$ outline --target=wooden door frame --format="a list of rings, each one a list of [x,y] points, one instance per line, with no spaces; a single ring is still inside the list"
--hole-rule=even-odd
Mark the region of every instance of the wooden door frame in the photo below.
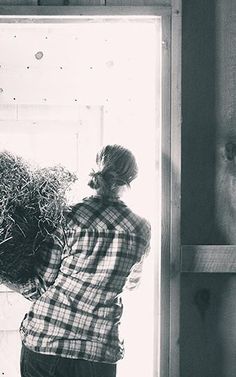
[[[146,5],[142,6],[136,5],[134,0],[132,6],[113,5],[109,6],[26,6],[0,6],[0,23],[7,22],[39,22],[43,20],[49,23],[53,15],[59,23],[62,17],[67,18],[67,22],[74,21],[73,17],[98,15],[103,16],[113,15],[118,16],[130,15],[143,16],[160,16],[162,20],[162,128],[162,186],[161,241],[161,254],[159,262],[161,267],[161,273],[157,280],[158,290],[160,294],[159,307],[155,311],[156,320],[155,334],[160,334],[159,341],[155,348],[156,359],[154,369],[154,377],[180,377],[179,354],[180,304],[180,275],[181,271],[180,258],[181,254],[180,231],[180,204],[181,182],[181,18],[181,0],[173,0],[171,5],[162,5],[160,1],[156,0],[154,6]]]

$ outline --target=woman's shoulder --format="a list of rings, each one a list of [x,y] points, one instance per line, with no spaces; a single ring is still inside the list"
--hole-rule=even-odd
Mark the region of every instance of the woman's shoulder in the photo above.
[[[149,221],[144,217],[139,214],[131,208],[125,204],[126,203],[121,202],[122,211],[126,222],[129,223],[129,229],[131,225],[132,226],[135,233],[140,234],[138,235],[143,236],[146,238],[146,235],[149,235],[151,228]]]
[[[76,203],[72,205],[71,205],[69,213],[74,213],[80,210],[84,207],[95,204],[96,202],[96,197],[92,196],[88,197],[84,197],[83,199]]]
[[[103,211],[103,207],[96,197],[90,196],[92,197],[86,197],[84,198],[79,202],[71,206],[70,210],[67,215],[67,217],[69,221],[69,226],[76,225],[80,226],[81,227],[89,227],[91,224],[92,219],[96,218],[100,212],[101,213]]]

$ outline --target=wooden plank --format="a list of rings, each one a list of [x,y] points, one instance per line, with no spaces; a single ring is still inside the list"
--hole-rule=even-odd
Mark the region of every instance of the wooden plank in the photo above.
[[[65,4],[66,0],[39,0],[39,1],[38,5],[43,6],[59,6],[68,5],[68,1],[67,0],[67,4]]]
[[[236,273],[236,245],[184,245],[181,249],[181,272],[206,273]]]
[[[92,6],[101,5],[99,6],[103,5],[106,5],[106,0],[88,0],[90,1],[86,0],[69,0],[69,5],[72,6],[76,5],[83,6]]]
[[[17,120],[17,106],[15,105],[4,105],[0,104],[0,121],[3,120]]]
[[[88,109],[84,106],[76,105],[67,106],[69,105],[62,106],[52,105],[45,105],[41,104],[37,105],[33,104],[34,105],[18,105],[18,121],[24,120],[28,120],[43,121],[41,120],[50,121],[67,121],[68,123],[71,121],[77,121],[81,119],[81,114],[85,113],[84,109]],[[1,111],[1,104],[0,109]]]
[[[81,120],[81,118],[86,112],[89,113],[91,109],[91,106],[87,106],[73,105],[69,106],[67,105],[63,106],[51,105],[40,104],[26,105],[8,105],[0,103],[0,126],[3,126],[3,129],[7,130],[2,121],[29,121],[33,122],[44,121],[54,121],[58,120],[59,122],[68,121],[66,122],[75,121]],[[92,109],[98,109],[98,106],[92,106]],[[14,125],[14,122],[10,123]]]
[[[146,6],[151,5],[156,6],[154,5],[161,6],[170,6],[171,4],[171,0],[165,0],[161,1],[157,0],[106,0],[106,5],[117,6],[115,5],[125,6],[129,5],[130,6]]]
[[[41,18],[33,18],[33,16],[55,16],[53,22],[73,22],[79,16],[91,16],[98,15],[103,16],[112,15],[123,16],[127,15],[142,16],[165,15],[171,13],[171,7],[164,5],[131,6],[127,5],[127,6],[114,5],[112,6],[40,6],[34,7],[28,6],[0,6],[0,15],[5,17],[0,17],[0,22],[42,22]],[[52,22],[53,19],[45,17],[43,19],[43,23]],[[71,16],[66,19],[60,16]]]
[[[182,89],[182,108],[183,116],[182,139],[182,208],[181,231],[183,244],[224,244],[224,237],[215,221],[217,208],[216,199],[217,187],[216,178],[219,172],[219,168],[216,164],[216,108],[215,95],[218,85],[216,78],[216,72],[218,72],[218,62],[216,58],[216,52],[220,49],[214,44],[219,31],[216,32],[216,19],[215,8],[218,1],[208,1],[184,0],[183,5],[183,22]],[[228,63],[224,62],[224,70],[228,67]],[[220,193],[222,196],[224,188],[220,187]]]
[[[0,0],[0,6],[37,6],[38,1],[36,0]]]
[[[216,14],[217,26],[215,55],[214,57],[217,69],[214,82],[216,90],[214,106],[216,110],[215,123],[216,131],[215,150],[214,189],[214,193],[215,217],[218,233],[222,235],[221,244],[236,244],[236,204],[235,185],[236,181],[235,166],[236,160],[234,150],[230,157],[226,152],[226,145],[230,143],[234,149],[236,141],[236,131],[235,127],[236,111],[236,32],[235,24],[236,22],[236,4],[235,0],[228,0],[224,2],[216,2]]]
[[[31,135],[35,135],[39,133],[45,133],[49,132],[54,133],[66,133],[65,129],[69,133],[74,132],[78,132],[82,128],[81,124],[83,125],[84,123],[83,119],[80,124],[78,121],[74,121],[68,120],[70,121],[61,120],[63,121],[55,120],[39,120],[38,121],[36,117],[34,120],[19,120],[17,121],[13,120],[7,121],[9,120],[0,120],[0,132],[2,135],[7,134],[13,134],[22,133]]]
[[[181,377],[234,377],[236,368],[235,350],[236,344],[236,316],[235,318],[236,306],[235,294],[236,286],[236,278],[235,274],[220,274],[204,273],[200,274],[184,273],[181,278]]]
[[[181,196],[181,123],[182,119],[181,114],[181,48],[182,22],[182,7],[181,0],[172,0],[172,7],[171,40],[171,159],[172,163],[171,172],[171,212],[170,257],[170,338],[169,363],[169,377],[180,377],[180,352],[179,348],[180,328],[180,284],[181,252],[181,241],[180,230],[181,216],[180,212]]]
[[[38,6],[36,5],[44,6],[52,6],[56,7],[61,6],[79,6],[83,5],[87,6],[102,5],[123,5],[125,6],[130,5],[134,6],[145,5],[159,5],[163,6],[171,4],[171,0],[129,0],[130,1],[124,0],[107,0],[109,1],[103,0],[38,0],[0,0],[0,6]]]
[[[170,60],[171,56],[170,45],[170,17],[162,19],[162,102],[162,174],[162,200],[161,233],[161,268],[160,291],[160,315],[161,319],[160,328],[160,351],[155,349],[155,352],[160,352],[159,372],[161,377],[166,377],[169,373],[169,331],[170,325],[169,321],[170,303],[170,222],[171,182],[171,147],[170,143],[171,137],[171,110],[170,106],[171,90],[171,83]]]
[[[80,5],[78,6],[85,5],[89,6],[100,5],[105,5],[105,1],[101,0],[40,0],[40,6],[64,6],[69,6]]]

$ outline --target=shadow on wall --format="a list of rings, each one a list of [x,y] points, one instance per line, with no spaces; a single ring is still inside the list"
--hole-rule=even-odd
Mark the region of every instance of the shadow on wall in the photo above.
[[[183,67],[182,76],[182,112],[183,116],[182,137],[182,227],[182,244],[223,244],[227,242],[217,227],[215,217],[216,207],[215,193],[216,165],[216,102],[215,98],[216,62],[215,52],[216,44],[216,36],[215,1],[196,0],[183,0],[183,42],[182,49],[183,53],[182,60]]]

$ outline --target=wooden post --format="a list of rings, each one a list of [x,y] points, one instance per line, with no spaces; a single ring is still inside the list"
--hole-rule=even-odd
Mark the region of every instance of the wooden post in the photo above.
[[[169,377],[180,377],[180,355],[179,348],[180,326],[180,262],[181,250],[180,227],[181,173],[181,16],[182,12],[181,5],[181,0],[172,0],[172,29],[171,39],[172,43],[171,48],[171,131],[171,159],[172,163],[171,176],[171,218],[170,241],[170,348],[169,352],[170,356],[169,373]]]

